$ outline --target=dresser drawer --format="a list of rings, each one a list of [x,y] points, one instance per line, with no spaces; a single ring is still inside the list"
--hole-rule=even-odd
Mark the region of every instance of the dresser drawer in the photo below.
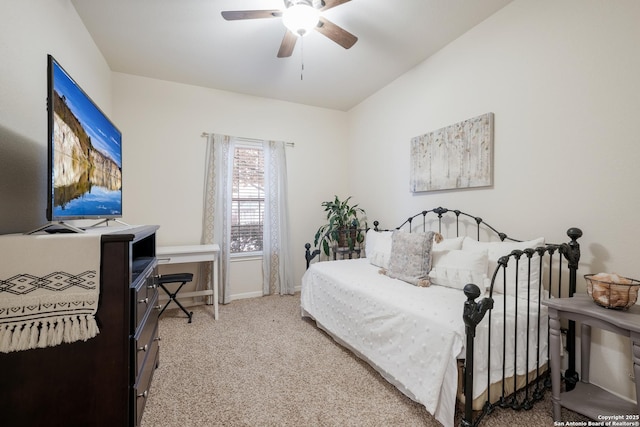
[[[157,292],[158,288],[157,280],[158,276],[158,269],[156,265],[152,270],[150,274],[146,277],[144,286],[142,287],[146,289],[146,296],[150,298]],[[142,291],[140,295],[141,297],[145,294]]]
[[[150,299],[151,308],[147,311],[147,315],[139,326],[137,331],[133,338],[134,342],[135,358],[136,376],[137,376],[141,369],[147,354],[150,353],[153,345],[157,345],[157,341],[159,341],[158,332],[158,320],[159,316],[158,299],[157,291]]]
[[[146,274],[137,284],[133,292],[134,297],[133,306],[133,314],[132,319],[134,323],[132,326],[133,333],[137,330],[145,317],[149,309],[158,303],[154,302],[154,298],[157,294],[157,285],[156,281],[157,277],[157,266],[155,266],[146,273]]]
[[[133,394],[132,398],[133,402],[133,412],[135,415],[135,426],[139,426],[149,393],[153,373],[158,364],[159,352],[159,348],[158,341],[153,341],[150,350],[146,353],[141,370],[132,390]]]

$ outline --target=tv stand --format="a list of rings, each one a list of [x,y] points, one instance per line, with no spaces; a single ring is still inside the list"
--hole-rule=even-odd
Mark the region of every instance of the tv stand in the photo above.
[[[27,235],[33,234],[41,231],[45,231],[49,233],[84,233],[84,230],[66,223],[61,221],[57,222],[51,222],[28,232],[23,233]]]
[[[109,221],[112,221],[120,224],[125,226],[129,226],[131,225],[124,222],[114,218],[108,218],[100,221],[99,222],[88,227],[86,228],[91,228],[96,227],[103,224],[108,227],[109,225]]]

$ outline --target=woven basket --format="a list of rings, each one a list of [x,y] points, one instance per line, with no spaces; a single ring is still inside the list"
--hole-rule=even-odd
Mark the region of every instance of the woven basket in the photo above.
[[[592,274],[588,274],[584,276],[587,283],[587,289],[588,293],[593,299],[595,303],[603,307],[611,309],[625,310],[636,303],[640,286],[640,281],[616,275],[605,275],[601,274],[597,275]],[[616,277],[617,281],[611,281],[610,277]]]

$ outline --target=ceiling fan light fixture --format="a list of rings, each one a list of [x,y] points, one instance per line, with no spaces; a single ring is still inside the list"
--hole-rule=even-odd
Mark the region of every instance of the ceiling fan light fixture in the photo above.
[[[318,24],[320,14],[319,10],[313,7],[310,1],[301,0],[294,4],[283,11],[283,23],[290,31],[299,36],[304,36]]]

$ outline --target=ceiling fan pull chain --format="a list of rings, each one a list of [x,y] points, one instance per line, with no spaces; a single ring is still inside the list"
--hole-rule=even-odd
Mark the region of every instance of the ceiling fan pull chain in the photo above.
[[[300,37],[301,45],[301,81],[303,80],[304,64],[304,37]]]

